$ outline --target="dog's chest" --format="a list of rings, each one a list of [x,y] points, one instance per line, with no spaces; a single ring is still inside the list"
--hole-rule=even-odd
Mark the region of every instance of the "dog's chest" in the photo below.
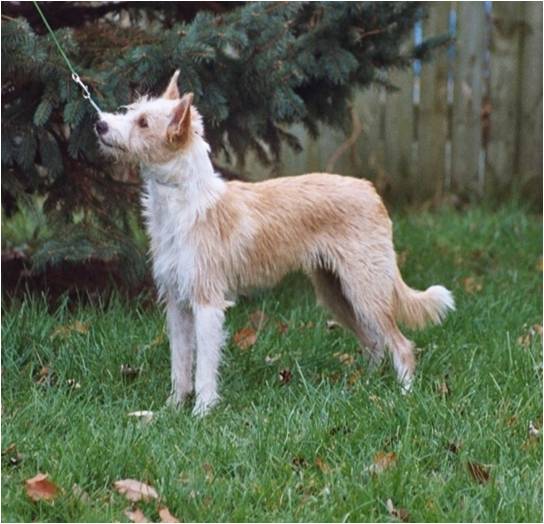
[[[151,190],[144,198],[143,202],[147,228],[150,238],[154,277],[161,297],[165,297],[166,293],[173,294],[178,301],[185,301],[190,300],[194,287],[197,253],[191,229],[191,218],[186,205],[174,192],[167,189],[164,193],[159,190]]]

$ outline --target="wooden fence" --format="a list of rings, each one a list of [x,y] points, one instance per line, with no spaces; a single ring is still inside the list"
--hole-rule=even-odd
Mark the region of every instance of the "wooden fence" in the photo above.
[[[293,131],[301,138],[304,148],[300,154],[286,152],[282,160],[284,175],[323,170],[370,178],[381,192],[397,201],[412,202],[440,201],[445,195],[457,195],[464,199],[476,200],[488,196],[506,196],[515,188],[529,193],[540,200],[542,191],[542,2],[430,2],[429,17],[422,26],[415,28],[415,38],[451,32],[455,42],[449,48],[439,52],[430,63],[414,65],[412,70],[392,73],[391,79],[400,90],[393,92],[372,88],[355,96],[352,110],[353,129],[349,136],[325,128],[317,141],[311,140],[300,127]]]

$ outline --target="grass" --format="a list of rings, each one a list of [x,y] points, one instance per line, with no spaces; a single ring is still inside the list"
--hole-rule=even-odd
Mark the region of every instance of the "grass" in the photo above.
[[[248,325],[250,314],[260,308],[269,317],[252,349],[242,351],[230,341],[223,358],[221,391],[225,400],[204,420],[192,419],[189,406],[175,413],[163,407],[169,388],[169,355],[161,310],[117,299],[92,307],[67,304],[50,313],[44,300],[27,298],[4,306],[2,318],[2,450],[13,442],[23,458],[16,466],[2,456],[2,521],[124,522],[127,502],[111,488],[117,479],[133,478],[152,483],[174,515],[187,521],[392,521],[385,504],[389,497],[396,506],[407,509],[411,521],[542,521],[542,440],[528,438],[528,421],[542,425],[542,368],[541,337],[528,335],[530,326],[542,323],[541,219],[512,206],[494,213],[477,208],[462,214],[447,212],[396,217],[395,235],[397,250],[406,261],[401,269],[409,285],[421,288],[439,282],[453,289],[458,307],[442,326],[408,334],[420,347],[417,381],[412,395],[403,397],[389,365],[368,377],[354,338],[347,333],[326,327],[327,314],[315,306],[310,288],[297,274],[287,279],[280,288],[242,299],[228,314],[230,333]],[[52,503],[32,503],[25,495],[24,480],[44,471],[64,492]],[[395,452],[395,464],[377,475],[368,470],[377,452]],[[467,462],[483,465],[489,472],[489,481],[477,483],[467,469]],[[127,416],[130,411],[155,410],[154,420],[148,425]],[[123,363],[143,369],[135,380],[122,379],[119,369]],[[48,367],[54,374],[50,385],[36,383],[40,368]],[[292,371],[292,380],[283,386],[278,378],[280,369]],[[82,501],[71,492],[75,483],[91,497]],[[148,518],[158,518],[152,502],[141,505]],[[80,320],[89,330],[60,330]],[[354,362],[341,362],[337,354],[352,354]],[[277,330],[277,322],[288,324],[285,334]],[[81,388],[70,388],[67,379],[76,379]],[[270,365],[265,357],[279,357]]]

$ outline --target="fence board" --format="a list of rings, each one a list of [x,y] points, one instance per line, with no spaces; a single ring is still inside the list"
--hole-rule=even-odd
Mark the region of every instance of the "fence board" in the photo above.
[[[400,90],[387,93],[385,107],[385,167],[386,175],[391,192],[401,199],[406,200],[410,199],[412,186],[414,182],[413,155],[413,130],[414,122],[413,99],[413,72],[411,68],[407,70],[395,71],[390,74],[389,80]]]
[[[535,190],[539,187],[538,193],[542,195],[542,165],[543,159],[542,152],[542,91],[543,87],[542,80],[543,71],[542,60],[543,31],[542,18],[542,2],[523,2],[523,8],[524,12],[523,37],[521,63],[522,69],[521,84],[521,99],[519,159],[519,172],[526,183],[536,184]]]
[[[357,113],[362,125],[362,134],[359,143],[358,150],[362,163],[361,175],[366,178],[374,181],[377,186],[382,190],[385,186],[384,155],[384,144],[381,131],[383,112],[382,88],[374,86],[364,92],[357,95],[354,102]]]
[[[434,60],[423,65],[421,74],[420,101],[418,128],[418,135],[419,195],[419,199],[427,199],[433,197],[441,197],[446,173],[445,156],[445,151],[447,139],[447,120],[448,116],[447,97],[448,57],[446,51],[435,53]],[[423,37],[447,34],[449,29],[449,14],[451,6],[451,2],[438,2],[429,6],[429,16],[423,27]]]
[[[452,154],[452,190],[465,196],[472,196],[475,192],[480,196],[483,189],[480,183],[479,172],[479,165],[481,145],[481,120],[480,116],[482,99],[482,67],[483,57],[486,45],[486,30],[485,7],[483,2],[458,2],[457,9],[456,55],[454,74],[455,81],[453,107]]]
[[[489,191],[496,194],[501,194],[511,184],[515,169],[516,147],[516,130],[519,124],[518,117],[519,84],[516,80],[520,73],[519,55],[520,51],[521,22],[522,8],[520,2],[511,2],[496,2],[493,7],[491,37],[490,91],[491,113],[491,124],[488,149],[486,176],[486,185]]]

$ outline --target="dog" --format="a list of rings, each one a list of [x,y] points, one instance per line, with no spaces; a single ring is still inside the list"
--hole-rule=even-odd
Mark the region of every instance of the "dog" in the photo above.
[[[171,355],[171,394],[167,402],[177,406],[194,391],[196,396],[193,414],[204,415],[218,402],[218,370],[222,348],[226,339],[224,328],[225,310],[232,305],[228,298],[243,290],[274,285],[288,272],[301,269],[311,278],[319,302],[328,308],[339,322],[354,333],[374,366],[383,359],[385,350],[390,352],[395,370],[404,392],[411,389],[415,367],[413,344],[398,330],[397,321],[418,329],[429,323],[440,323],[454,304],[452,293],[442,286],[434,285],[422,292],[407,287],[399,272],[392,240],[392,223],[381,199],[369,181],[326,173],[318,173],[273,179],[256,183],[223,180],[213,169],[208,144],[205,139],[202,118],[193,104],[193,94],[179,95],[177,70],[161,97],[153,98],[143,97],[120,113],[101,113],[95,128],[102,149],[106,155],[139,161],[144,182],[143,207],[146,226],[150,238],[154,277],[160,298],[165,304]],[[193,390],[193,358],[196,362]]]

